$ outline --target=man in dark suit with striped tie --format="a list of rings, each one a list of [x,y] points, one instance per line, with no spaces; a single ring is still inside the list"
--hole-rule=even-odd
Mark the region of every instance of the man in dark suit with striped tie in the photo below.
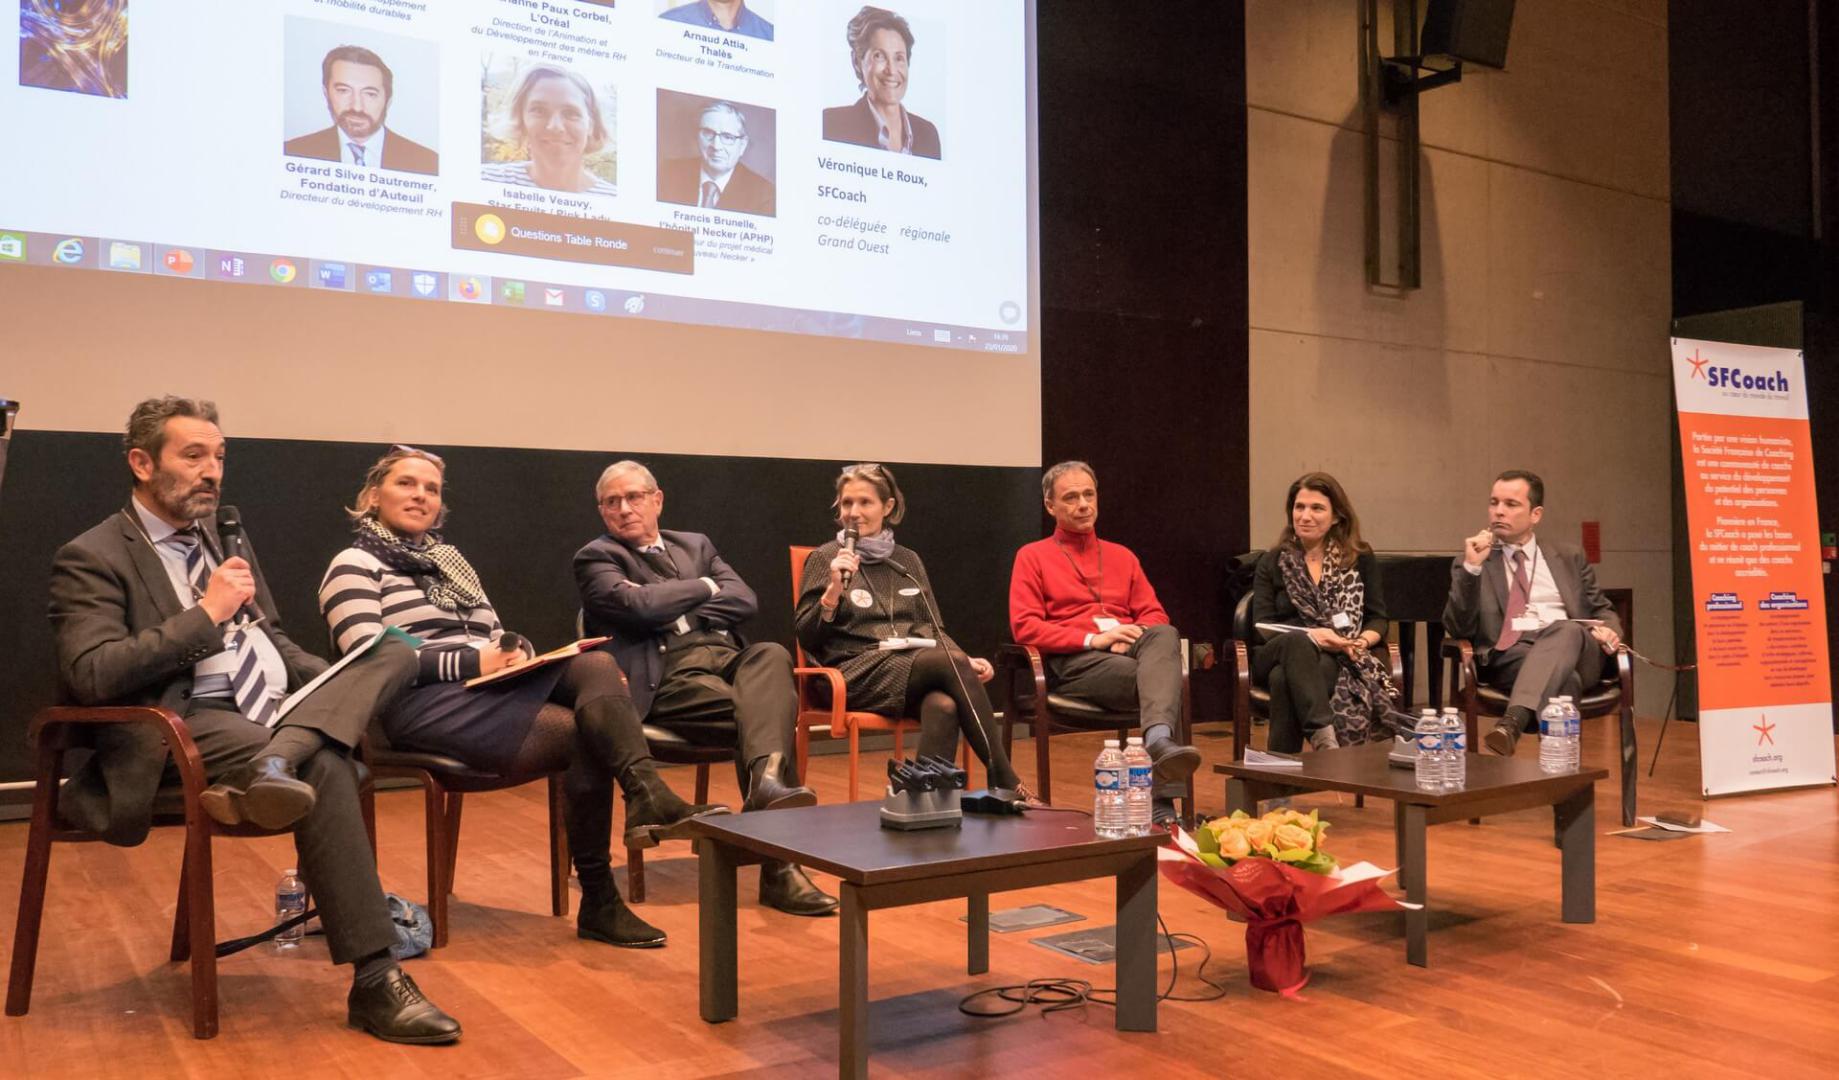
[[[182,717],[212,783],[201,800],[207,813],[220,822],[294,830],[300,868],[317,902],[334,962],[355,965],[347,1020],[381,1039],[410,1043],[451,1043],[461,1026],[425,998],[390,956],[398,937],[379,883],[360,811],[358,775],[349,756],[376,712],[414,681],[414,651],[390,641],[349,666],[276,722],[281,700],[328,667],[287,638],[254,556],[227,556],[215,525],[223,474],[224,442],[213,403],[167,396],[142,402],[129,419],[124,442],[135,483],[127,506],[60,549],[53,562],[50,608],[62,698],[78,704],[162,707]],[[117,845],[139,844],[150,829],[155,794],[177,778],[158,734],[144,725],[107,725],[96,734],[95,753],[64,787],[58,803],[62,818]]]
[[[611,636],[608,647],[625,673],[633,702],[648,724],[685,729],[708,723],[733,724],[745,812],[814,805],[817,796],[798,781],[795,751],[797,701],[790,654],[775,642],[744,642],[738,629],[758,612],[757,597],[703,534],[658,529],[664,498],[653,474],[639,462],[621,461],[605,469],[596,485],[596,499],[607,533],[582,547],[573,560],[587,634]],[[817,916],[833,912],[838,902],[817,888],[797,865],[771,860],[762,865],[760,902],[791,914]]]
[[[1544,482],[1534,473],[1510,469],[1499,476],[1490,491],[1488,528],[1466,539],[1463,554],[1453,561],[1451,591],[1443,618],[1446,634],[1473,642],[1480,678],[1510,695],[1505,715],[1483,739],[1496,754],[1512,755],[1520,735],[1534,726],[1538,711],[1551,696],[1579,694],[1599,680],[1604,656],[1618,646],[1622,629],[1613,608],[1596,583],[1592,567],[1579,548],[1560,541],[1535,539],[1534,530],[1543,515]]]

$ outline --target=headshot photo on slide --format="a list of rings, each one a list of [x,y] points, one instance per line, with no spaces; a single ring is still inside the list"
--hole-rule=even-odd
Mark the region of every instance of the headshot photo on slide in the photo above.
[[[286,22],[283,71],[284,155],[337,162],[356,167],[433,175],[439,173],[438,134],[439,49],[434,43],[338,24],[290,16]]]
[[[824,109],[822,135],[825,140],[931,159],[943,159],[940,126],[920,113],[942,116],[946,82],[944,35],[931,25],[886,7],[837,5],[836,51],[826,50],[825,94],[833,100],[845,99],[851,88],[859,95],[853,103]]]
[[[763,216],[776,216],[776,116],[772,108],[660,89],[658,93],[658,162],[657,193],[658,201]]]
[[[766,41],[773,41],[775,33],[773,22],[775,0],[652,0],[661,19],[697,27],[745,36]]]
[[[617,90],[610,79],[592,76],[579,69],[513,54],[497,54],[484,57],[482,156],[481,175],[487,182],[601,196],[618,195],[618,158],[616,144]]]

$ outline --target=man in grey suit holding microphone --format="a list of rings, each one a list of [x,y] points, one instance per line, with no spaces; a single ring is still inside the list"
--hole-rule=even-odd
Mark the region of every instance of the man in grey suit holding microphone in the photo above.
[[[1622,628],[1612,607],[1597,585],[1592,568],[1579,547],[1558,541],[1538,542],[1533,532],[1543,515],[1544,482],[1534,473],[1510,469],[1499,476],[1491,489],[1488,527],[1465,540],[1464,552],[1453,562],[1451,591],[1442,620],[1447,634],[1473,643],[1480,679],[1510,695],[1505,715],[1483,739],[1496,754],[1512,755],[1520,735],[1535,725],[1540,707],[1549,697],[1577,694],[1600,679],[1604,655],[1617,649]]]

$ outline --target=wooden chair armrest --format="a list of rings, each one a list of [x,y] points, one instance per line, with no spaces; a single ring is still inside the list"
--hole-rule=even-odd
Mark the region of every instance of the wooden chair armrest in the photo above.
[[[998,646],[995,657],[996,676],[999,681],[1005,729],[1013,728],[1019,710],[1016,693],[1015,676],[1021,675],[1030,679],[1033,685],[1032,715],[1029,722],[1031,732],[1047,731],[1048,713],[1047,696],[1048,692],[1042,655],[1037,647],[1012,643],[1006,643]]]
[[[1395,642],[1387,641],[1384,645],[1385,662],[1393,683],[1402,696],[1404,690],[1404,670],[1401,652]],[[1400,701],[1396,703],[1400,708],[1408,708],[1408,703]]]
[[[28,728],[28,741],[35,746],[44,745],[44,740],[52,740],[50,745],[60,748],[69,745],[65,740],[69,732],[61,729],[115,725],[142,725],[154,728],[170,751],[179,773],[189,805],[194,805],[205,784],[202,760],[185,721],[173,711],[162,707],[136,706],[54,706],[42,709],[35,714]]]
[[[807,666],[794,668],[793,674],[799,689],[800,712],[817,711],[806,707],[808,681],[820,678],[827,682],[830,692],[830,700],[827,708],[830,715],[829,727],[832,735],[839,736],[846,734],[849,727],[845,681],[839,669]]]

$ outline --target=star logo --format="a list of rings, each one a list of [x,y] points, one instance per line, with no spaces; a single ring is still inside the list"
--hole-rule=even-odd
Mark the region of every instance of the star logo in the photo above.
[[[1696,379],[1706,379],[1704,368],[1709,362],[1709,358],[1701,358],[1695,349],[1694,356],[1687,359],[1692,368],[1689,378]]]
[[[1752,725],[1752,729],[1759,732],[1758,747],[1766,742],[1770,745],[1775,745],[1771,733],[1777,725],[1767,722],[1766,714],[1762,714],[1758,725]]]

